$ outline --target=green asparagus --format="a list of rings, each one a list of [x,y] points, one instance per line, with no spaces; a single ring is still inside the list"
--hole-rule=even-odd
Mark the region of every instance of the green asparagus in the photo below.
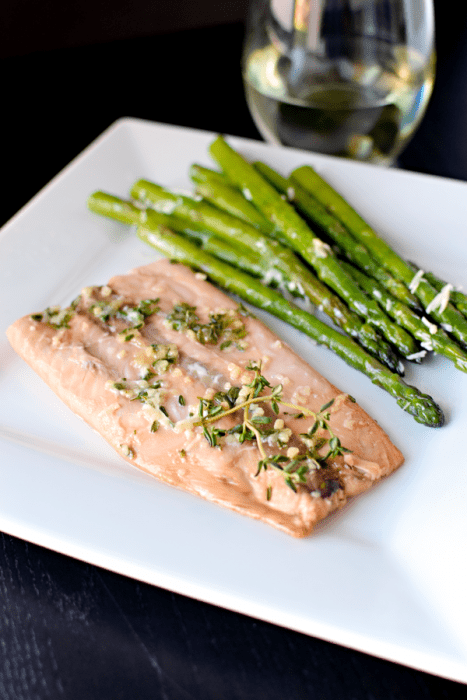
[[[423,394],[416,388],[406,384],[396,373],[392,372],[367,353],[352,339],[331,328],[314,316],[287,301],[279,292],[265,286],[257,279],[219,260],[199,249],[197,245],[181,236],[162,227],[157,229],[140,226],[138,230],[138,237],[171,259],[188,265],[204,273],[214,282],[229,292],[236,294],[245,301],[272,314],[306,334],[316,342],[324,345],[332,350],[348,364],[366,374],[373,383],[386,391],[395,398],[399,406],[414,417],[417,422],[432,427],[441,427],[444,422],[444,417],[441,409],[430,396]]]
[[[462,292],[453,286],[437,277],[434,273],[430,272],[424,271],[423,276],[436,290],[439,295],[442,291],[446,295],[449,300],[458,310],[462,314],[467,318],[467,296]],[[418,268],[416,266],[412,266],[415,274]]]
[[[303,294],[331,318],[338,326],[357,339],[359,343],[384,364],[394,371],[403,374],[403,366],[388,344],[378,334],[373,327],[365,323],[355,314],[335,295],[326,288],[289,250],[286,255],[274,257],[277,244],[273,246],[273,252],[268,256],[258,256],[256,245],[248,246],[239,243],[236,238],[223,238],[204,230],[194,230],[188,226],[185,221],[174,216],[174,212],[170,215],[152,210],[141,209],[112,195],[102,192],[96,192],[88,198],[88,207],[95,212],[128,224],[142,224],[149,228],[156,226],[165,226],[185,235],[195,238],[203,249],[221,259],[262,279],[263,283],[276,283],[290,291]],[[274,276],[270,273],[274,264],[275,270]],[[194,224],[199,225],[199,219],[195,218]]]
[[[190,167],[190,176],[196,187],[196,193],[212,204],[225,211],[243,220],[257,228],[267,235],[271,234],[273,230],[272,224],[243,196],[241,192],[231,185],[222,173],[217,172],[199,165],[195,164]]]
[[[346,270],[354,277],[361,287],[375,298],[391,317],[396,320],[419,340],[424,351],[433,351],[438,354],[446,357],[453,362],[456,367],[462,371],[467,372],[467,353],[441,329],[421,318],[408,307],[393,297],[381,286],[352,265],[343,263]]]
[[[344,271],[329,246],[317,237],[295,210],[259,172],[219,136],[210,146],[210,153],[228,177],[243,193],[247,199],[252,200],[257,208],[278,228],[290,247],[298,253],[314,268],[322,282],[330,287],[357,313],[365,317],[369,323],[378,328],[389,341],[393,343],[404,357],[411,356],[418,352],[418,347],[412,336],[391,321],[374,300],[370,299]]]
[[[437,306],[438,291],[424,278],[422,272],[414,274],[412,266],[398,255],[368,224],[353,208],[345,199],[310,166],[303,166],[293,171],[292,176],[302,187],[309,191],[340,220],[350,230],[353,235],[369,249],[372,254],[393,276],[404,282],[420,301],[425,309],[437,322],[450,328],[450,332],[465,346],[467,346],[467,320],[450,302],[445,306],[441,303]]]
[[[287,195],[289,199],[305,217],[320,228],[340,249],[344,251],[349,260],[376,280],[389,292],[403,303],[418,311],[422,311],[422,307],[417,299],[400,280],[396,279],[391,275],[372,257],[367,249],[361,242],[357,241],[341,222],[293,178],[285,178],[264,163],[254,163],[255,166],[263,176],[267,179],[283,194]]]

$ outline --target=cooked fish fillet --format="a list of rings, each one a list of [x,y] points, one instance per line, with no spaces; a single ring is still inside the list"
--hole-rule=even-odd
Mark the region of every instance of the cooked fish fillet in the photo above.
[[[313,369],[266,327],[226,295],[186,267],[161,260],[113,278],[105,286],[85,289],[69,309],[55,308],[20,318],[6,331],[12,347],[74,412],[102,435],[127,461],[165,482],[272,525],[298,538],[309,534],[320,520],[346,503],[348,498],[364,491],[401,465],[404,458],[378,424],[356,402]],[[224,415],[231,407],[252,398],[251,392],[263,376],[268,383],[253,403]],[[313,414],[330,402],[328,420],[311,436],[308,432],[315,422]],[[333,434],[344,448],[323,463]],[[264,397],[275,393],[282,403]],[[200,425],[200,404],[204,412],[204,425]],[[241,437],[244,424],[248,427],[244,442]],[[302,467],[302,479],[297,478],[298,467]]]

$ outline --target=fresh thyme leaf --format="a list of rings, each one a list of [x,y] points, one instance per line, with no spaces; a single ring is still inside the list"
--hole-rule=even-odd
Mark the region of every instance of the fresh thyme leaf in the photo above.
[[[214,428],[210,430],[204,425],[203,430],[204,436],[212,448],[213,447],[219,447],[218,437],[219,439],[225,436],[226,432],[225,430]]]
[[[212,434],[206,427],[203,427],[203,432],[204,436],[212,448],[213,447],[215,446]]]
[[[314,447],[316,451],[320,450],[321,448],[325,446],[326,442],[326,438],[322,437],[320,438],[316,438],[314,443]]]
[[[317,431],[320,426],[320,421],[316,420],[313,425],[307,433],[309,437],[312,437]]]
[[[251,421],[255,423],[266,424],[271,422],[271,418],[267,416],[253,416],[251,419]]]
[[[329,441],[329,447],[332,452],[340,448],[341,444],[339,438],[335,436],[333,436]]]

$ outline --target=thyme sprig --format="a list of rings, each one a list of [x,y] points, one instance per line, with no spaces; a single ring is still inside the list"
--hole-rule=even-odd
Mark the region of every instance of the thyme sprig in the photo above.
[[[296,492],[299,485],[306,485],[309,475],[328,465],[328,461],[349,452],[342,444],[329,425],[330,411],[334,403],[334,398],[322,406],[318,412],[303,407],[283,400],[283,388],[281,384],[273,386],[261,373],[261,364],[251,363],[245,369],[254,371],[254,377],[251,382],[240,387],[232,387],[226,392],[217,392],[212,399],[201,398],[198,412],[199,418],[192,425],[202,427],[204,436],[212,447],[221,447],[220,439],[228,435],[236,435],[239,442],[252,441],[256,443],[260,456],[257,468],[256,476],[270,468],[282,473],[286,484]],[[260,404],[268,404],[275,415],[279,414],[279,406],[283,406],[294,411],[293,418],[313,417],[314,421],[310,428],[300,436],[306,449],[302,452],[296,447],[288,448],[286,454],[279,452],[268,456],[264,446],[264,442],[275,444],[282,449],[286,448],[292,431],[284,427],[282,419],[277,419],[271,428],[272,418],[264,414]],[[324,479],[311,494],[327,497],[340,487],[337,479]],[[212,424],[241,410],[243,414],[243,420],[230,429],[211,428]],[[268,486],[266,498],[271,499],[272,490]],[[323,450],[327,445],[327,450],[323,456]],[[265,394],[266,389],[271,390]]]

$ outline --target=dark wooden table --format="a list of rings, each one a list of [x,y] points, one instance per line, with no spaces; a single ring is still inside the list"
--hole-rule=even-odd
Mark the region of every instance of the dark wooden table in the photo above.
[[[180,596],[66,557],[5,534],[0,539],[0,700],[195,700],[299,700],[407,700],[467,698],[467,687]],[[240,23],[207,29],[39,53],[3,60],[2,163],[7,185],[1,208],[2,224],[113,121],[122,116],[132,116],[259,139],[243,98],[239,62],[243,28]],[[435,92],[423,125],[400,161],[401,168],[467,180],[467,35],[464,10],[453,28],[441,18],[438,31],[439,51],[438,77]]]

